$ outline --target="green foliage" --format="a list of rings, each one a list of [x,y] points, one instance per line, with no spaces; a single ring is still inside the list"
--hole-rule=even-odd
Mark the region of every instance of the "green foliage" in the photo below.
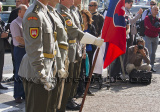
[[[16,6],[14,5],[3,5],[2,8],[3,11],[8,11],[8,7],[12,7],[12,10],[16,8]]]

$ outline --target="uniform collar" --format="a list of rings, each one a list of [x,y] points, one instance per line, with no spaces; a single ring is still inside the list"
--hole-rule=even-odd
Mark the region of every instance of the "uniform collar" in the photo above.
[[[70,9],[61,4],[59,4],[60,8],[66,12],[70,13]]]
[[[49,11],[53,13],[54,11],[55,13],[55,10],[52,6],[48,5],[47,6]]]
[[[38,0],[35,0],[35,2],[38,6],[38,3],[45,11],[49,11],[48,10],[47,6],[42,3]]]
[[[76,8],[73,4],[70,8],[70,10],[74,10],[75,12]]]

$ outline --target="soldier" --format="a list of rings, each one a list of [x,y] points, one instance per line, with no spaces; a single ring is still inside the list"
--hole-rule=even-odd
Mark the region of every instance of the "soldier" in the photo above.
[[[70,9],[71,16],[73,17],[75,25],[82,31],[84,30],[84,27],[82,17],[80,12],[77,6],[80,4],[81,4],[81,0],[74,0],[74,5],[71,6]],[[76,56],[74,64],[74,70],[73,74],[74,73],[73,77],[74,79],[78,79],[80,76],[81,65],[82,59],[82,44],[81,46],[80,41],[77,40],[76,43],[77,43],[76,47],[76,51],[80,51],[78,52],[76,52]],[[68,100],[67,107],[69,109],[74,109],[74,105],[78,105],[77,104],[74,100],[73,98],[74,98],[77,92],[78,83],[80,82],[74,81],[73,82],[71,89],[70,95]]]
[[[57,70],[59,70],[63,68],[65,68],[64,62],[65,62],[66,57],[68,54],[67,55],[68,47],[68,43],[67,41],[68,39],[66,31],[66,26],[65,22],[63,18],[55,9],[56,4],[59,3],[59,0],[51,0],[48,4],[48,8],[51,13],[52,18],[54,18],[54,20],[56,28],[54,32],[55,36],[55,40],[58,44],[58,47],[60,51],[56,57]],[[60,78],[57,82],[57,84],[54,90],[50,91],[48,94],[48,101],[47,110],[48,108],[47,112],[56,112],[57,104],[58,104],[61,85],[61,78],[67,78],[65,77],[61,77],[59,73],[56,74],[57,79],[58,77]]]
[[[73,0],[67,1],[69,0],[61,0],[59,6],[58,5],[58,10],[60,13],[64,18],[66,23],[68,38],[69,47],[68,54],[69,59],[70,63],[69,64],[69,68],[68,73],[69,71],[68,81],[65,83],[64,92],[63,96],[61,109],[60,109],[57,111],[63,112],[65,111],[66,105],[68,101],[68,97],[69,97],[73,81],[77,81],[77,79],[73,79],[74,64],[75,62],[76,56],[76,52],[81,52],[76,50],[76,41],[81,41],[81,43],[88,44],[94,44],[98,46],[101,46],[103,42],[103,40],[101,39],[99,39],[87,33],[82,32],[75,24],[73,18],[71,16],[69,7],[70,8],[73,4]],[[74,104],[74,110],[79,110],[80,108],[80,106],[76,104]]]
[[[48,91],[53,90],[51,89],[55,88],[56,82],[55,74],[53,73],[52,66],[54,66],[55,62],[56,51],[55,50],[55,40],[53,34],[55,27],[54,21],[49,12],[48,11],[47,5],[49,0],[35,0],[33,4],[29,7],[24,16],[23,21],[23,27],[26,53],[23,58],[20,67],[19,71],[19,75],[23,78],[23,82],[25,94],[25,106],[26,112],[46,112],[48,99]],[[64,69],[60,69],[59,72],[63,74]]]

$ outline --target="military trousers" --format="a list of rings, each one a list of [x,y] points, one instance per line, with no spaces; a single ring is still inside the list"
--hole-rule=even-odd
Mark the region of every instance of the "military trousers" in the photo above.
[[[56,74],[57,82],[56,87],[52,90],[48,92],[48,98],[47,107],[47,111],[45,112],[56,112],[59,101],[59,96],[61,88],[62,83],[61,82],[61,81],[58,77],[58,73]]]
[[[64,90],[61,104],[61,108],[57,110],[59,111],[57,112],[65,112],[66,107],[68,100],[68,99],[70,95],[72,85],[73,79],[74,64],[73,62],[70,62],[68,71],[69,73],[69,75],[65,82]]]
[[[25,94],[25,112],[48,112],[46,111],[48,96],[48,91],[44,89],[44,85],[40,84],[35,84],[34,82],[28,81],[25,79],[23,79],[23,83]]]
[[[80,78],[80,74],[81,68],[82,58],[80,58],[79,57],[78,62],[74,63],[74,68],[73,77],[73,81],[71,89],[70,95],[68,100],[70,100],[76,95],[79,82],[81,79]]]

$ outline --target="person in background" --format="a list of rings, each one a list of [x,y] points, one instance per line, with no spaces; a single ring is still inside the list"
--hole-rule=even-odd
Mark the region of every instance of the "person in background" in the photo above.
[[[97,36],[100,36],[101,34],[102,26],[103,28],[104,18],[102,14],[101,16],[101,14],[97,12],[98,4],[96,1],[91,1],[88,6],[89,6],[89,10],[92,15],[93,23],[92,23],[95,27],[97,34]]]
[[[144,70],[150,71],[151,69],[150,61],[147,48],[145,46],[144,48],[145,42],[142,38],[138,38],[140,39],[137,39],[137,45],[134,45],[128,48],[128,57],[126,69],[127,73],[130,74],[132,70],[136,69],[137,70],[142,70],[146,71]],[[143,59],[144,61],[146,63],[143,63]]]
[[[21,80],[18,74],[20,64],[22,59],[26,52],[25,49],[25,45],[23,37],[22,22],[23,17],[27,9],[27,7],[28,6],[20,4],[22,5],[19,5],[17,9],[18,9],[18,17],[14,20],[11,22],[10,28],[13,40],[14,50],[14,54],[15,68],[15,72],[14,76],[15,74],[14,87],[14,94],[15,102],[18,103],[22,103],[22,98],[25,99],[25,97],[23,85]]]
[[[21,3],[21,0],[15,0],[16,4],[16,9],[12,10],[12,11],[9,17],[8,24],[9,24],[15,19],[18,17],[18,7]],[[14,52],[13,54],[14,50],[13,39],[11,39],[11,53],[12,57],[13,69],[13,74],[16,74],[15,73],[15,65],[14,56]],[[14,75],[6,81],[10,82],[8,81],[14,81]]]
[[[16,4],[16,9],[12,10],[12,11],[9,17],[8,24],[9,24],[15,19],[18,17],[18,11],[17,7],[21,4],[25,4],[28,8],[29,6],[29,4],[30,0],[15,0]],[[13,69],[13,74],[16,74],[15,73],[15,65],[14,56],[14,52],[13,54],[14,50],[13,39],[11,41],[11,53],[12,57]],[[6,81],[10,82],[8,81],[14,81],[14,75],[9,79]]]
[[[145,33],[144,41],[145,39],[145,45],[149,52],[150,59],[150,63],[152,67],[151,70],[152,72],[156,72],[155,68],[154,70],[154,65],[155,57],[157,56],[155,56],[159,40],[159,36],[160,28],[159,24],[160,20],[157,16],[159,9],[157,6],[153,6],[151,10],[152,14],[148,16],[146,16],[144,20],[145,30],[144,35]],[[155,24],[158,23],[157,25]]]
[[[150,3],[150,8],[145,10],[142,15],[142,20],[144,20],[146,16],[151,15],[152,12],[151,11],[152,7],[158,4],[157,3],[155,0],[151,0]],[[157,16],[159,15],[158,13]]]
[[[138,14],[134,17],[132,13],[130,12],[130,8],[131,9],[133,4],[133,0],[125,0],[125,12],[129,19],[129,21],[131,25],[130,29],[131,27],[131,30],[130,35],[128,40],[127,38],[127,48],[128,48],[133,45],[133,41],[134,41],[135,34],[137,34],[136,23],[136,21],[140,18],[142,13],[143,13],[143,9],[141,7],[137,13]]]
[[[6,87],[2,86],[1,82],[2,80],[3,69],[4,63],[4,57],[5,49],[4,42],[4,38],[7,38],[8,37],[8,33],[3,31],[5,30],[3,28],[5,23],[1,20],[1,17],[0,19],[0,89],[9,89]],[[2,9],[2,4],[0,1],[0,13]]]
[[[81,12],[84,24],[84,32],[87,32],[95,36],[97,36],[97,35],[94,25],[91,23],[93,22],[91,13],[87,10],[82,10]],[[86,53],[87,53],[89,60],[89,73],[92,67],[92,61],[94,52],[93,49],[93,45],[89,44],[85,44],[87,45],[82,49],[84,50],[83,54],[82,58],[83,57],[81,69],[81,78],[83,78],[83,73],[84,75],[83,71],[84,72],[86,67],[85,62]],[[91,89],[88,90],[88,95],[94,96],[93,95],[95,94],[91,94],[93,93],[89,90]],[[86,86],[88,81],[88,77],[85,75],[86,76],[85,85]],[[82,84],[78,86],[82,86],[85,84]],[[78,87],[82,89],[84,88],[80,87]],[[84,90],[80,90],[78,91],[82,91]]]

